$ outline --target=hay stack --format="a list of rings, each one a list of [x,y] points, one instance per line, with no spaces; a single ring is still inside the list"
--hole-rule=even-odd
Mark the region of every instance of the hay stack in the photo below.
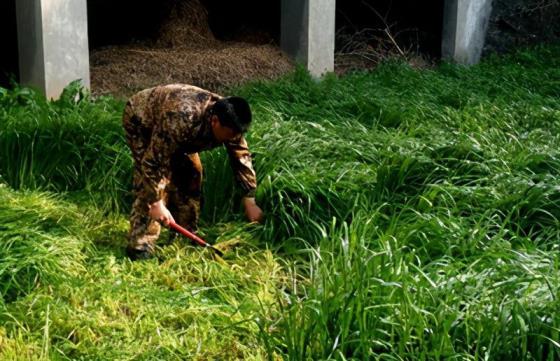
[[[208,14],[206,8],[201,4],[199,0],[175,1],[171,7],[167,19],[160,29],[158,38],[156,40],[156,45],[161,47],[172,48],[190,48],[200,46],[206,46],[209,44],[214,44],[216,40],[210,29],[208,19]]]
[[[199,0],[176,0],[171,7],[167,19],[162,25],[156,39],[135,45],[115,46],[93,50],[91,56],[92,91],[96,95],[111,94],[119,96],[128,96],[139,90],[160,84],[177,83],[188,83],[217,92],[222,92],[231,87],[251,80],[264,79],[273,79],[292,70],[294,65],[277,47],[270,45],[257,45],[240,42],[223,42],[216,39],[210,30],[207,11]]]

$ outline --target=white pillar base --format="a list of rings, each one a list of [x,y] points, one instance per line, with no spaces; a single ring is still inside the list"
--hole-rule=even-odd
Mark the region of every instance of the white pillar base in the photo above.
[[[87,20],[87,5],[86,0],[17,0],[16,5],[17,15],[20,75],[20,81],[23,85],[32,86],[40,90],[49,98],[58,98],[64,88],[72,81],[80,79],[87,89],[90,85],[89,58]]]
[[[335,18],[336,0],[282,0],[281,27],[281,47],[284,51],[298,62],[302,63],[314,77],[320,77],[326,73],[334,71],[335,27]]]
[[[452,60],[460,64],[471,65],[479,62],[484,44],[487,29],[492,6],[492,0],[445,0],[443,35],[442,38],[442,58]]]

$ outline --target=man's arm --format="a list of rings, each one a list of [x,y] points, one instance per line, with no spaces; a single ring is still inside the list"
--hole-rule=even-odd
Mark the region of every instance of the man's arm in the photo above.
[[[225,144],[229,157],[231,166],[238,184],[244,192],[243,203],[247,218],[252,222],[258,222],[262,221],[263,213],[256,203],[254,198],[257,185],[256,176],[252,163],[251,155],[249,151],[247,143],[243,136],[238,139],[240,140],[230,141]]]

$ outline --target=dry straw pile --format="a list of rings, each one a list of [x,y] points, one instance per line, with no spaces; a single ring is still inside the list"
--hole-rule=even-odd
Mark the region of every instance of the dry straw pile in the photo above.
[[[161,84],[180,82],[192,84],[218,92],[250,80],[275,78],[290,71],[294,66],[287,57],[275,46],[268,44],[255,44],[240,42],[226,42],[216,39],[209,27],[207,9],[197,0],[177,0],[169,10],[169,16],[161,26],[156,38],[150,41],[122,46],[114,46],[93,50],[91,57],[92,89],[95,94],[115,94],[123,96],[129,95],[141,89]]]

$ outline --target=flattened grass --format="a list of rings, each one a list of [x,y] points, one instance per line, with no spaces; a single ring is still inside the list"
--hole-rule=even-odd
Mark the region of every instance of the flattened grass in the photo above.
[[[268,216],[263,226],[244,226],[240,221],[236,191],[223,151],[205,153],[206,179],[203,235],[229,249],[223,264],[183,242],[162,245],[158,260],[131,264],[121,252],[126,238],[130,161],[120,127],[120,102],[107,98],[74,102],[77,89],[70,89],[61,102],[49,103],[25,89],[0,92],[0,175],[9,186],[0,188],[0,219],[7,231],[0,234],[2,297],[0,309],[0,356],[9,359],[303,359],[440,359],[501,359],[554,360],[560,358],[559,330],[560,240],[560,47],[548,46],[523,51],[469,68],[444,64],[433,70],[416,70],[399,63],[386,63],[373,72],[357,73],[316,83],[301,70],[278,82],[253,84],[235,92],[250,98],[256,121],[249,137],[260,184],[257,197]]]

